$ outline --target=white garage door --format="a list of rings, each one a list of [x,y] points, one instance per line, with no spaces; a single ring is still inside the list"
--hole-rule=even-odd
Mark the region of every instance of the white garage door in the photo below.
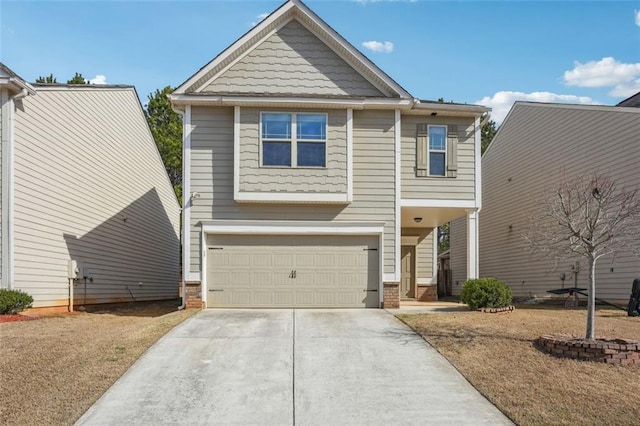
[[[207,263],[207,307],[379,307],[379,283],[378,236],[265,236],[213,235],[208,238]]]

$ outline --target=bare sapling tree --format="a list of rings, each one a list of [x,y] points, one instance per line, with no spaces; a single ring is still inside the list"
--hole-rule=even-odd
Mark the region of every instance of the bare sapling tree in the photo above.
[[[614,180],[602,174],[594,173],[563,182],[545,199],[540,202],[537,210],[530,215],[528,228],[524,236],[525,242],[532,252],[558,260],[574,258],[580,256],[587,259],[589,267],[589,277],[586,339],[595,340],[595,305],[596,283],[595,272],[596,262],[604,256],[613,255],[623,250],[631,250],[638,253],[640,246],[640,193],[638,188],[618,188]]]

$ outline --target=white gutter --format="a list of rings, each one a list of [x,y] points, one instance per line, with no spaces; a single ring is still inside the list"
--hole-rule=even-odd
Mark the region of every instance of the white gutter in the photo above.
[[[4,166],[2,170],[5,174],[2,180],[3,185],[6,183],[5,189],[7,193],[5,200],[7,212],[6,221],[6,235],[3,235],[3,241],[6,237],[7,242],[6,249],[6,271],[2,271],[7,274],[3,279],[10,290],[14,285],[14,256],[15,252],[14,239],[14,224],[15,212],[14,208],[15,190],[15,166],[14,162],[15,154],[15,101],[22,99],[29,95],[35,95],[36,92],[27,84],[15,79],[11,79],[11,83],[21,86],[21,91],[12,97],[10,96],[2,101],[7,105],[6,112],[7,117],[3,117],[4,122],[2,127],[6,137],[6,152],[3,156]],[[7,130],[3,129],[7,124]]]
[[[184,274],[184,264],[181,269],[181,273],[182,299],[181,304],[178,308],[178,310],[183,310],[186,306],[186,282]],[[176,108],[172,101],[171,104],[171,109],[180,116],[184,123],[184,117],[185,111],[180,110]],[[184,223],[180,230],[181,242],[181,249],[183,249],[183,242],[185,237],[184,232]],[[184,204],[181,209],[181,213],[184,221]],[[185,172],[183,163],[183,185],[184,183],[184,174]],[[169,96],[170,100],[171,100],[171,96]],[[183,139],[184,141],[184,134]]]

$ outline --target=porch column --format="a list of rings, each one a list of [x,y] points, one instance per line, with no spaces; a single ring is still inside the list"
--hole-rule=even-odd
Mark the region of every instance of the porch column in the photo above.
[[[478,278],[479,273],[478,258],[478,211],[474,209],[472,210],[468,210],[467,215],[467,268],[467,279],[471,279]]]

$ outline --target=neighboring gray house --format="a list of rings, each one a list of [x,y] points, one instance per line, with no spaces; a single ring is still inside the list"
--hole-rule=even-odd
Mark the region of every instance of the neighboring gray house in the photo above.
[[[32,295],[36,308],[69,309],[72,290],[75,304],[88,304],[178,298],[179,268],[179,222],[180,208],[148,127],[135,89],[129,86],[89,85],[30,85],[5,66],[0,64],[2,181],[1,212],[2,216],[1,287],[24,290]],[[79,279],[69,286],[70,260],[76,261]]]
[[[639,92],[634,95],[633,95],[617,104],[617,106],[624,107],[640,107],[640,92]]]
[[[170,97],[174,108],[182,113],[184,124],[184,217],[183,270],[189,305],[213,307],[366,307],[397,306],[400,299],[433,300],[436,296],[436,227],[458,217],[466,217],[473,225],[480,205],[480,125],[485,106],[418,101],[330,27],[299,0],[288,1],[183,83]],[[475,232],[469,240],[471,272],[476,261]]]
[[[535,207],[535,200],[543,197],[562,180],[597,171],[609,175],[621,186],[640,189],[640,109],[614,106],[593,106],[516,102],[509,113],[482,159],[482,181],[483,207],[480,213],[479,238],[480,276],[498,278],[507,282],[516,296],[549,297],[547,290],[574,285],[574,260],[569,260],[557,264],[552,260],[535,260],[523,249],[522,236],[526,222],[524,214]],[[628,301],[633,279],[640,276],[640,258],[629,251],[612,258],[601,258],[597,264],[597,298]],[[458,293],[467,277],[465,270],[465,221],[453,221],[451,235],[451,259],[454,293]],[[578,286],[587,288],[588,269],[584,259],[580,259]]]

